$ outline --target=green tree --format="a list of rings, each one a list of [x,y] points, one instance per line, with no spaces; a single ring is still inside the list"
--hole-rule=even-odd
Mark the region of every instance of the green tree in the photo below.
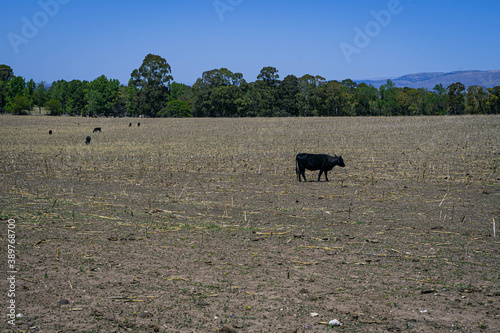
[[[160,112],[159,112],[158,116],[163,117],[192,117],[192,115],[191,111],[187,102],[176,99],[169,102],[167,104],[166,108]]]
[[[475,85],[473,86],[469,86],[467,90],[466,99],[466,107],[465,112],[471,114],[485,114],[489,113],[489,98],[488,91],[483,89],[483,87]]]
[[[126,105],[127,101],[126,91],[126,87],[122,85],[119,85],[119,89],[118,91],[112,107],[110,115],[117,116],[125,116],[127,113]]]
[[[432,104],[434,105],[434,113],[437,114],[443,114],[447,111],[448,97],[446,88],[441,84],[436,84],[433,89],[434,93],[431,100],[432,100]]]
[[[451,84],[448,88],[448,102],[449,108],[451,113],[456,115],[459,114],[463,114],[465,109],[465,97],[464,95],[465,87],[462,83],[458,82]]]
[[[114,79],[108,80],[104,74],[90,82],[86,86],[84,90],[86,102],[86,114],[93,116],[95,115],[104,116],[116,115],[115,105],[118,101],[118,96],[120,92],[120,85],[118,80]]]
[[[213,89],[211,94],[212,106],[214,110],[215,115],[219,117],[234,117],[245,116],[246,114],[247,107],[250,101],[241,87],[234,85],[228,86],[223,86]]]
[[[315,76],[308,74],[306,74],[298,79],[299,90],[298,101],[299,114],[302,116],[316,116],[320,115],[320,110],[318,110],[322,107],[321,94],[322,85],[323,87],[326,83],[324,78],[320,76]]]
[[[190,109],[192,108],[193,102],[193,96],[192,89],[191,87],[187,85],[182,83],[173,82],[168,85],[168,89],[170,93],[168,97],[168,101],[170,101],[178,99],[183,101],[187,103]]]
[[[82,81],[76,79],[68,82],[67,89],[68,100],[66,108],[66,113],[74,115],[81,115],[86,113],[85,109],[87,101],[85,95],[85,90],[90,82],[86,81]]]
[[[281,114],[279,115],[286,116],[299,116],[299,109],[298,105],[300,92],[299,81],[297,77],[293,75],[287,75],[283,80],[280,85],[279,92],[279,99]]]
[[[138,108],[138,104],[140,89],[132,84],[132,79],[130,79],[128,84],[125,88],[125,106],[127,114],[131,116],[139,116],[140,114]]]
[[[425,88],[419,88],[418,90],[417,88],[418,98],[418,106],[420,114],[425,115],[431,115],[435,114],[434,106],[434,102],[435,94],[427,89]]]
[[[323,97],[325,101],[322,110],[321,115],[330,116],[356,116],[358,100],[355,90],[353,93],[349,85],[338,81],[334,80],[327,82],[324,88]]]
[[[405,115],[407,116],[412,115],[418,115],[422,114],[420,99],[420,95],[416,89],[412,88],[405,87],[401,89],[397,89],[396,99],[396,115]]]
[[[366,83],[360,83],[356,89],[356,101],[357,99],[356,108],[356,112],[355,112],[357,116],[364,116],[375,115],[376,104],[378,97],[378,91],[375,87],[371,85],[367,85]]]
[[[9,110],[12,114],[21,115],[25,115],[29,114],[29,111],[31,107],[30,99],[26,96],[15,96],[9,104]]]
[[[7,102],[8,86],[8,82],[15,76],[11,67],[3,64],[0,64],[0,110],[1,112],[5,112],[5,110]]]
[[[33,101],[34,105],[38,106],[39,110],[39,114],[41,114],[41,108],[44,107],[46,102],[47,102],[48,98],[47,90],[45,88],[46,81],[42,81],[36,86],[34,94],[34,99]]]
[[[59,101],[61,105],[61,110],[57,112],[60,113],[64,113],[69,96],[68,91],[68,82],[64,80],[57,80],[52,83],[50,88],[48,92],[49,98],[50,99],[58,100]]]
[[[30,111],[31,111],[33,103],[34,103],[35,95],[36,84],[34,80],[32,79],[26,83],[27,97],[29,98],[30,104]]]
[[[343,112],[344,105],[343,94],[343,90],[345,89],[340,82],[336,80],[332,80],[327,82],[324,91],[325,98],[323,115],[328,116],[341,116]]]
[[[254,94],[253,96],[257,115],[267,117],[279,114],[278,96],[279,94],[278,89],[280,84],[278,70],[274,67],[269,66],[262,69],[257,77],[257,81],[252,86]]]
[[[234,73],[226,68],[221,68],[203,72],[202,78],[198,78],[192,89],[193,101],[193,113],[195,116],[208,117],[235,116],[235,112],[241,114],[246,112],[242,108],[249,102],[242,95],[247,86],[246,82],[241,73]]]
[[[19,102],[24,108],[24,102],[18,99],[15,101],[16,97],[27,97],[27,92],[25,79],[20,76],[14,76],[8,81],[6,81],[5,90],[6,88],[5,101],[6,103],[5,110],[12,113],[17,114],[20,112],[19,107]]]
[[[380,98],[378,107],[380,111],[381,115],[386,115],[388,116],[393,115],[397,115],[399,106],[396,99],[398,94],[398,90],[392,80],[388,79],[386,84],[381,86],[379,89]]]
[[[279,83],[279,79],[278,70],[274,67],[269,66],[267,67],[262,68],[258,76],[257,75],[257,80],[262,82],[269,87],[276,87]]]
[[[7,86],[8,91],[7,93],[7,97],[8,101],[13,99],[14,97],[19,96],[26,96],[27,94],[26,87],[26,83],[24,78],[20,76],[15,76],[10,80],[8,81]]]
[[[150,116],[154,116],[165,107],[168,96],[168,90],[167,85],[174,78],[170,75],[171,71],[171,68],[164,58],[157,55],[148,54],[143,61],[142,65],[138,69],[134,69],[131,75],[131,80],[128,84],[138,88],[138,95],[132,100],[135,104],[133,107],[137,113]]]
[[[7,81],[11,80],[14,76],[14,74],[12,69],[10,66],[3,64],[1,64],[0,67],[0,81]]]
[[[50,115],[61,115],[61,114],[63,111],[62,107],[62,103],[59,100],[55,99],[49,99],[46,103],[46,107],[49,109]]]
[[[490,93],[489,102],[489,107],[490,113],[496,114],[500,114],[500,86],[496,86],[488,89],[489,93]]]
[[[346,87],[347,88],[347,92],[354,95],[357,85],[358,84],[350,79],[346,79],[342,81],[342,86]]]
[[[188,86],[184,84],[175,82],[171,82],[170,84],[169,82],[168,88],[170,93],[168,97],[169,102],[170,101],[178,99],[189,91],[189,86]]]

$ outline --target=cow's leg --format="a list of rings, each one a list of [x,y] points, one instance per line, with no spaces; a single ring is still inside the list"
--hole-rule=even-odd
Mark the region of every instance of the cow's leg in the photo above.
[[[323,170],[320,170],[318,177],[318,183],[320,180],[321,176],[323,172]]]
[[[298,170],[300,171],[299,178],[300,181],[300,175],[302,175],[302,178],[303,176],[305,182],[307,182],[305,175],[305,168]]]
[[[327,176],[327,172],[329,171],[326,171],[324,172],[327,183],[329,181]]]

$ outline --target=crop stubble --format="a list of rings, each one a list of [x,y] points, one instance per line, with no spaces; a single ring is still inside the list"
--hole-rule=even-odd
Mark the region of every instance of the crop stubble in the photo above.
[[[357,118],[198,119],[141,119],[141,127],[128,127],[129,119],[1,116],[1,218],[15,217],[17,223],[18,261],[17,310],[25,316],[17,320],[17,329],[38,328],[42,331],[111,332],[115,331],[212,332],[225,327],[226,331],[257,332],[326,331],[325,323],[337,317],[343,324],[337,331],[498,331],[500,307],[499,239],[492,237],[494,219],[499,220],[500,116]],[[329,182],[297,183],[294,156],[301,152],[342,154],[347,167],[333,169]],[[85,145],[85,136],[92,135],[91,145]],[[90,133],[94,127],[102,127],[102,133]],[[316,179],[316,173],[308,172],[308,179]],[[3,245],[6,226],[2,224]]]

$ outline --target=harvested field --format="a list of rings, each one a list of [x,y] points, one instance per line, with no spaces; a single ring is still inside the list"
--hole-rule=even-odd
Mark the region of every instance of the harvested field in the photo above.
[[[320,332],[500,332],[500,237],[492,227],[500,222],[500,116],[357,118],[190,119],[120,119],[0,115],[0,180],[1,256],[7,277],[8,219],[15,219],[15,287],[16,325],[8,324],[8,280],[3,279],[1,331],[24,332]],[[295,172],[295,155],[302,152],[342,155],[347,167],[334,169],[329,174],[330,181],[298,183]],[[330,328],[326,323],[337,318],[343,325]],[[309,180],[316,180],[317,172],[305,171]],[[98,126],[103,132],[91,133]]]

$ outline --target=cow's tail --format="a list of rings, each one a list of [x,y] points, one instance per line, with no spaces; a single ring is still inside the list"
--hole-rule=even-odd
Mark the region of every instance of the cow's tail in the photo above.
[[[300,181],[300,174],[298,162],[298,157],[296,157],[296,173],[298,181]]]

